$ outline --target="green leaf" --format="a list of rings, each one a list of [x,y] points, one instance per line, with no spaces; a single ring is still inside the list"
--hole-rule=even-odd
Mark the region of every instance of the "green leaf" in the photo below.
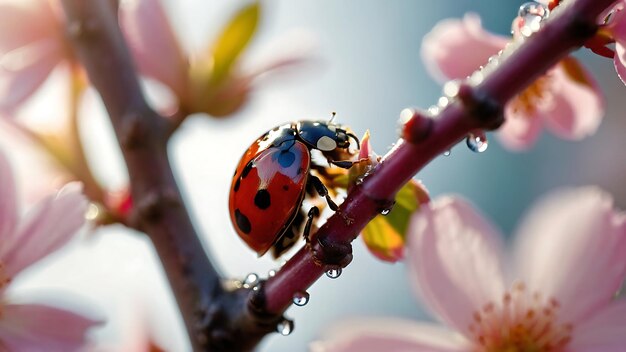
[[[410,219],[414,212],[419,210],[420,205],[429,201],[428,195],[424,187],[418,181],[412,180],[404,186],[403,186],[396,196],[395,201],[396,202],[390,213],[385,216],[379,215],[372,220],[365,228],[362,232],[362,237],[369,250],[377,257],[382,260],[390,262],[396,262],[403,258],[404,249],[408,227]]]
[[[233,65],[249,43],[257,28],[259,18],[260,8],[260,3],[256,1],[239,10],[223,30],[221,34],[216,41],[212,49],[213,67],[211,81],[215,84],[221,82],[229,73]]]

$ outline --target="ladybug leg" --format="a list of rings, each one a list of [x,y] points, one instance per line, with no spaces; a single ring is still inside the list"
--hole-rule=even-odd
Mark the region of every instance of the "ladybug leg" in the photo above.
[[[335,211],[339,210],[337,205],[331,198],[328,193],[328,189],[326,187],[321,181],[319,178],[313,175],[310,175],[310,181],[320,196],[325,198],[331,210]]]
[[[368,161],[369,160],[365,158],[354,161],[344,160],[339,160],[337,161],[328,159],[328,163],[344,169],[349,169],[355,164],[356,164]]]
[[[309,236],[312,224],[314,218],[318,217],[320,213],[318,208],[314,206],[308,211],[307,217],[307,221],[304,228],[303,233],[303,235],[307,243],[309,242]]]

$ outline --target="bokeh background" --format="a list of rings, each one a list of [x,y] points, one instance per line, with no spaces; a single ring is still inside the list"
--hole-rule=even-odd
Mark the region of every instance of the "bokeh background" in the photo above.
[[[227,120],[196,116],[187,121],[171,142],[170,153],[194,220],[216,265],[227,277],[242,278],[252,271],[262,276],[281,264],[266,257],[259,259],[239,241],[230,224],[227,201],[230,178],[242,152],[259,134],[283,122],[305,118],[326,119],[336,110],[337,121],[349,125],[359,135],[369,128],[375,150],[383,155],[397,138],[397,118],[403,107],[427,107],[436,101],[441,87],[428,75],[420,58],[421,38],[441,19],[460,16],[471,10],[481,15],[485,28],[506,35],[522,1],[505,0],[457,1],[372,0],[264,0],[260,29],[243,63],[251,65],[282,50],[296,50],[313,45],[313,63],[301,71],[262,82],[245,108]],[[514,234],[515,224],[534,200],[552,189],[563,186],[597,184],[614,195],[619,208],[626,209],[626,160],[626,122],[624,98],[626,91],[609,60],[579,52],[582,62],[593,70],[607,97],[607,114],[596,135],[576,143],[562,141],[545,134],[530,152],[514,153],[503,150],[492,135],[487,153],[473,154],[462,144],[453,148],[450,157],[440,157],[418,175],[434,197],[453,192],[469,198],[507,234]],[[70,245],[19,277],[10,294],[14,299],[52,301],[66,307],[88,311],[95,316],[106,318],[108,323],[93,334],[94,341],[105,350],[117,350],[143,326],[166,351],[188,351],[182,324],[156,255],[146,237],[117,225],[85,233]],[[295,320],[295,331],[289,336],[271,335],[261,344],[259,351],[302,351],[329,326],[349,317],[392,316],[418,320],[431,319],[413,296],[405,265],[383,263],[370,256],[359,238],[354,245],[354,260],[338,279],[321,278],[310,290],[311,300],[305,307],[292,307],[285,315]],[[81,111],[83,137],[98,178],[111,188],[124,187],[127,175],[97,94],[90,92]],[[244,2],[228,0],[165,1],[178,34],[190,50],[204,46]],[[22,190],[40,181],[34,173],[39,159],[21,157],[24,145],[2,143],[19,169]],[[24,113],[32,118],[51,111],[50,105],[61,101],[55,85],[61,74],[53,76]],[[459,61],[468,53],[459,53]]]

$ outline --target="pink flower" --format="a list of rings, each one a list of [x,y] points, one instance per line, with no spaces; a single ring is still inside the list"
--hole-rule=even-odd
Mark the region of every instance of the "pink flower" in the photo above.
[[[75,351],[85,344],[85,332],[99,322],[72,312],[40,304],[7,304],[5,292],[14,277],[28,267],[66,244],[83,224],[87,203],[78,184],[70,184],[55,195],[51,195],[40,202],[21,219],[15,192],[15,185],[9,164],[4,155],[0,153],[0,349],[14,351],[33,351],[37,350],[56,351]]]
[[[622,351],[626,343],[626,299],[615,296],[626,275],[626,214],[615,211],[610,196],[594,187],[559,191],[550,195],[533,208],[520,228],[511,267],[505,265],[502,238],[493,226],[464,201],[450,197],[436,200],[413,217],[408,252],[411,279],[428,307],[448,328],[399,320],[365,321],[353,325],[342,323],[327,340],[314,345],[314,351],[616,351]]]
[[[216,41],[197,53],[185,53],[159,0],[132,0],[122,3],[120,21],[139,69],[142,74],[158,81],[168,87],[177,98],[181,109],[187,113],[202,112],[215,116],[223,116],[228,115],[239,109],[248,99],[253,83],[269,72],[276,72],[304,63],[307,49],[303,47],[304,38],[299,38],[300,42],[287,44],[278,49],[284,54],[275,57],[251,70],[245,71],[239,67],[239,59],[256,30],[261,5],[257,1],[244,7],[232,18]]]
[[[626,85],[626,14],[624,10],[626,7],[626,1],[620,1],[614,8],[612,12],[607,25],[599,31],[600,44],[604,49],[604,44],[615,43],[615,49],[613,55],[614,64],[619,77]]]
[[[13,111],[37,90],[56,66],[62,61],[70,57],[71,53],[65,43],[63,27],[59,5],[51,0],[2,0],[0,4],[0,111],[7,112]]]
[[[568,140],[579,140],[594,133],[598,127],[604,112],[604,101],[597,84],[590,74],[583,69],[573,58],[568,58],[560,63],[506,105],[505,113],[506,121],[500,129],[499,137],[505,146],[514,150],[522,150],[531,147],[538,137],[543,126],[559,137]],[[488,61],[489,57],[502,50],[511,39],[486,32],[481,26],[479,17],[474,14],[467,14],[462,20],[448,19],[440,22],[424,38],[422,46],[422,57],[426,66],[433,75],[442,81],[453,79],[463,79]],[[514,24],[519,24],[518,18]]]

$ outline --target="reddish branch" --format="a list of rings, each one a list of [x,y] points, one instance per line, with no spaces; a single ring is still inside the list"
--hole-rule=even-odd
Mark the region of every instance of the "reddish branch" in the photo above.
[[[220,278],[204,251],[183,204],[168,161],[166,147],[170,127],[166,120],[150,109],[141,93],[134,68],[113,12],[105,2],[96,0],[62,0],[68,19],[68,32],[93,84],[99,91],[107,108],[128,167],[136,208],[133,226],[147,233],[153,242],[162,261],[185,322],[194,350],[251,350],[264,335],[273,331],[283,312],[289,307],[296,292],[304,291],[329,269],[346,266],[351,260],[351,243],[368,222],[389,204],[400,187],[432,160],[476,129],[495,129],[502,123],[502,113],[504,104],[573,50],[578,48],[597,31],[597,18],[616,0],[571,0],[550,19],[539,33],[529,39],[478,86],[463,85],[454,102],[433,119],[416,114],[405,129],[405,141],[401,139],[370,175],[350,192],[338,211],[319,229],[311,245],[302,249],[291,258],[277,274],[255,291],[241,289],[227,293],[219,284]]]

